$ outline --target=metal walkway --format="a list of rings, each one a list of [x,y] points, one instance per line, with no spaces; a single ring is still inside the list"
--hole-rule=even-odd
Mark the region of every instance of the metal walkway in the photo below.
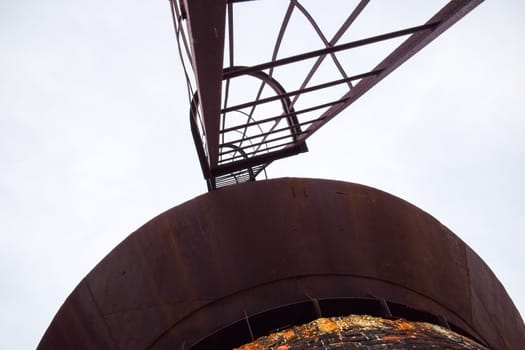
[[[237,183],[255,180],[272,161],[307,151],[306,140],[326,123],[354,102],[386,76],[482,2],[478,0],[426,1],[412,1],[410,6],[374,3],[368,0],[323,2],[302,0],[279,1],[263,0],[252,1],[228,0],[170,0],[181,59],[185,71],[190,103],[190,123],[202,170],[210,190]],[[393,23],[373,19],[376,11],[393,11],[392,7],[406,16],[390,15]],[[399,17],[410,24],[399,27]],[[342,21],[334,26],[335,17]],[[361,23],[366,23],[367,33]]]

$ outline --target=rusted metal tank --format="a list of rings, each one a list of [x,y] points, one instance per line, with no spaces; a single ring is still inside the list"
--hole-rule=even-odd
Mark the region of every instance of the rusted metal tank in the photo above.
[[[79,284],[60,309],[40,342],[38,349],[232,349],[272,333],[318,319],[356,314],[437,324],[491,349],[520,349],[525,342],[525,328],[519,313],[495,276],[477,255],[448,229],[431,216],[403,200],[373,188],[355,184],[325,180],[285,178],[241,184],[210,192],[169,210],[150,221],[127,238],[105,257]]]

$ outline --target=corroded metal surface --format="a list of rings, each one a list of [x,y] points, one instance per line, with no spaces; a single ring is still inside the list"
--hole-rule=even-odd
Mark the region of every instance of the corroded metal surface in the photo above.
[[[247,337],[235,347],[249,342],[250,334],[245,325],[250,324],[254,339],[287,324],[302,324],[313,320],[318,309],[312,305],[319,304],[322,317],[328,309],[333,317],[338,309],[337,298],[370,298],[394,305],[400,304],[441,317],[492,348],[500,350],[520,349],[525,342],[525,328],[518,312],[502,286],[481,259],[455,235],[431,216],[399,198],[369,187],[336,181],[286,178],[231,186],[208,193],[169,210],[145,224],[116,247],[85,277],[59,310],[40,343],[39,349],[142,349],[159,350],[188,349],[210,335],[238,322],[241,331],[233,333],[237,341]],[[280,314],[271,313],[271,320],[296,316],[294,320],[270,329],[264,328],[266,311],[292,304],[298,306]],[[309,312],[312,318],[303,320]]]
[[[288,350],[321,349],[325,350],[334,349],[361,349],[365,350],[394,349],[437,349],[460,350],[487,350],[487,348],[480,345],[467,338],[441,327],[427,323],[419,322],[411,322],[404,320],[391,320],[363,315],[351,315],[345,317],[321,318],[304,325],[297,326],[267,335],[236,349],[239,350]]]

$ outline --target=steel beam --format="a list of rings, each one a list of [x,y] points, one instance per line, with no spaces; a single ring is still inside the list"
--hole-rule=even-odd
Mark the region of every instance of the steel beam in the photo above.
[[[198,91],[200,105],[206,137],[208,157],[207,158],[208,165],[211,169],[217,165],[219,141],[221,92],[226,10],[226,0],[182,0],[185,7],[188,24],[188,30],[191,42],[192,60]]]
[[[357,84],[348,93],[343,96],[341,103],[333,106],[324,113],[318,122],[314,122],[299,139],[303,141],[311,135],[343,110],[354,102],[372,88],[380,81],[419,51],[454,24],[482,2],[484,0],[452,0],[441,10],[427,22],[428,29],[416,32],[412,35],[372,70],[374,71],[381,70],[380,74],[364,78]]]

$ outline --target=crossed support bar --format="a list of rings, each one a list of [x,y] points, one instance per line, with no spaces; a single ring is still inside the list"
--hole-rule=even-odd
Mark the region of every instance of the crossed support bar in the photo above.
[[[291,0],[280,29],[270,61],[250,66],[234,66],[234,37],[233,6],[240,0],[171,0],[175,26],[182,58],[184,52],[188,57],[192,72],[186,69],[187,76],[193,74],[195,81],[195,88],[188,79],[191,98],[190,122],[202,169],[210,190],[241,181],[251,181],[275,160],[307,151],[305,140],[330,120],[350,105],[385,77],[482,2],[482,0],[451,0],[437,13],[424,24],[345,43],[338,44],[339,39],[366,7],[370,0],[361,0],[331,40],[325,37],[311,16],[298,0]],[[324,43],[325,47],[320,49],[282,58],[277,58],[282,39],[292,13],[296,8],[303,13]],[[377,66],[368,72],[348,76],[337,57],[338,53],[400,37],[408,38],[383,58]],[[288,91],[273,77],[274,69],[283,67],[309,59],[317,59],[298,90]],[[241,76],[251,76],[261,80],[260,87],[253,100],[228,106],[230,81]],[[347,92],[328,101],[295,109],[295,103],[299,97],[313,92],[331,88],[335,86],[347,86]],[[341,75],[341,79],[334,79],[315,85],[307,85],[322,60],[327,56],[331,57]],[[252,118],[256,107],[280,101],[283,109],[281,113],[257,119]],[[246,115],[246,121],[230,125],[230,113],[239,112]],[[226,33],[228,33],[228,46],[229,66],[223,67]],[[271,86],[276,94],[261,98],[263,86]],[[318,115],[305,120],[302,116],[316,111]],[[247,132],[259,128],[256,133]],[[237,136],[231,137],[234,132]]]

